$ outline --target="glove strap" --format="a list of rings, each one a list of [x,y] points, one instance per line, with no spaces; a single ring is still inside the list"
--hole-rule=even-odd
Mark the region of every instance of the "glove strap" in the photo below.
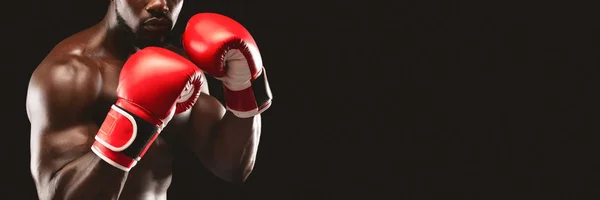
[[[110,164],[121,169],[125,168],[130,169],[136,162],[140,160],[156,138],[161,130],[158,126],[148,122],[137,116],[115,105],[113,105],[95,138],[95,142],[92,149],[97,155]]]

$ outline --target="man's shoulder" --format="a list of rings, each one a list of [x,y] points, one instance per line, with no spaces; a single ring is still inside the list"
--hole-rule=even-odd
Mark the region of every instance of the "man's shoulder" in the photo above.
[[[98,85],[101,84],[101,74],[96,62],[88,57],[76,54],[77,53],[51,52],[47,58],[35,69],[31,77],[29,85],[29,89],[43,93],[56,93],[66,95],[70,95],[74,98],[94,95],[95,91],[99,88]]]
[[[79,55],[77,53],[69,52],[51,52],[37,67],[33,73],[32,78],[52,78],[47,81],[58,81],[76,77],[88,79],[100,75],[97,62],[90,58],[85,56]]]
[[[94,59],[88,56],[90,49],[96,49],[90,47],[89,41],[92,34],[91,35],[92,29],[86,29],[63,39],[54,46],[38,66],[37,68],[46,69],[44,68],[55,69],[67,68],[90,69],[97,68],[98,64]]]

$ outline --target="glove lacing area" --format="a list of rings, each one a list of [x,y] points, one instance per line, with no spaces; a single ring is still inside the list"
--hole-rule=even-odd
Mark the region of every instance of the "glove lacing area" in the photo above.
[[[202,84],[202,78],[200,74],[195,74],[194,76],[190,78],[190,79],[182,91],[182,92],[176,101],[176,113],[180,113],[189,109],[193,106],[199,97]]]

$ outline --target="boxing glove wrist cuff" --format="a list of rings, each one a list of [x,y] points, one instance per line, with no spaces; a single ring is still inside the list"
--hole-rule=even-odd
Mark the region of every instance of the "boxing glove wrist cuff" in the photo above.
[[[269,108],[271,104],[272,96],[264,67],[260,73],[252,82],[250,87],[240,90],[235,91],[228,88],[224,86],[224,95],[226,104],[226,108],[232,112],[235,116],[242,118],[247,118],[252,117],[259,114],[263,112]]]
[[[92,151],[108,163],[116,167],[127,171],[132,168],[135,164],[143,156],[150,145],[156,138],[161,130],[155,125],[113,104],[94,140],[96,140],[92,146]]]

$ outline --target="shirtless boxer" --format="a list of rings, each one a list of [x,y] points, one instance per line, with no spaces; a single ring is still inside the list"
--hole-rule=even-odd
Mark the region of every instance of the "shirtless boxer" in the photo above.
[[[184,0],[111,0],[105,18],[95,25],[71,36],[59,43],[38,66],[31,77],[27,97],[27,112],[31,125],[31,170],[40,199],[66,199],[81,200],[104,199],[147,200],[166,199],[166,193],[171,181],[173,156],[172,146],[181,146],[190,150],[212,173],[226,181],[240,183],[246,180],[254,165],[261,129],[260,114],[271,105],[271,95],[258,49],[250,34],[238,23],[221,15],[206,13],[194,15],[187,23],[182,39],[183,49],[178,50],[164,40],[174,26]],[[223,82],[225,106],[208,94],[204,77],[208,74]]]

